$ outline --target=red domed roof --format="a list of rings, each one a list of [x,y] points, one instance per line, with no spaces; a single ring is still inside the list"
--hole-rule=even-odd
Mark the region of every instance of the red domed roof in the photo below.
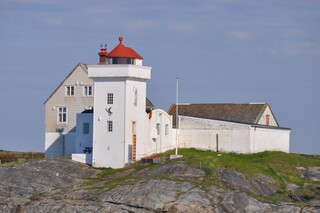
[[[119,38],[120,43],[106,56],[109,58],[130,58],[139,59],[143,59],[140,55],[131,48],[127,47],[122,44],[123,39],[124,38],[120,37]]]

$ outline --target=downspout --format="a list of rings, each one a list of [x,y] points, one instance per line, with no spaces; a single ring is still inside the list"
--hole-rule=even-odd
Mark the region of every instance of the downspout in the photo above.
[[[255,149],[255,145],[256,131],[256,126],[254,127],[253,136],[253,153],[256,153]]]
[[[127,143],[125,143],[126,139],[126,109],[127,111],[126,106],[126,99],[127,79],[125,79],[124,84],[125,84],[124,87],[124,113],[123,111],[124,115],[124,131],[123,146],[123,153],[124,151],[123,155],[124,153],[123,159],[124,157],[124,164],[125,166],[126,158],[126,153],[125,155],[126,151],[125,153],[126,148],[125,144]],[[128,162],[129,164],[129,160],[128,158]],[[132,148],[133,150],[133,147]]]
[[[218,138],[218,134],[216,134],[216,152],[219,152],[218,144],[219,146]]]

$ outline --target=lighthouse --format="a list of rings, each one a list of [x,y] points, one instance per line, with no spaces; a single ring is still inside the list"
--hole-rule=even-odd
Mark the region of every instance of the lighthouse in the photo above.
[[[124,45],[122,37],[119,37],[119,43],[114,49],[107,53],[105,49],[101,49],[99,63],[96,65],[87,65],[88,69],[88,75],[94,82],[94,102],[93,106],[94,110],[93,119],[93,148],[92,165],[95,167],[104,167],[121,168],[130,163],[140,159],[143,155],[143,149],[146,136],[145,128],[146,130],[146,83],[151,77],[151,67],[143,66],[143,58],[133,49]]]

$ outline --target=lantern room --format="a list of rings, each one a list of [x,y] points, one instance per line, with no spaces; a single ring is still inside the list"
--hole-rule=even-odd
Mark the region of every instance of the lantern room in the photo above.
[[[111,52],[106,54],[107,61],[106,59],[107,64],[129,64],[142,66],[142,64],[143,58],[135,51],[131,48],[124,45],[123,44],[123,37],[119,37],[119,43]],[[101,56],[100,58],[100,63],[98,64],[103,64],[101,60]]]

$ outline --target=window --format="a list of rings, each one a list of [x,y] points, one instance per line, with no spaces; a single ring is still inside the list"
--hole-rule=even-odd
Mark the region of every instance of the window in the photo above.
[[[169,125],[167,123],[165,126],[165,135],[168,135],[169,133]]]
[[[132,133],[135,134],[136,132],[136,121],[133,121],[132,124]]]
[[[92,96],[93,94],[92,86],[84,86],[83,89],[83,95],[86,96]]]
[[[157,123],[156,127],[157,131],[157,135],[161,134],[160,133],[160,123]]]
[[[113,130],[113,121],[107,121],[107,130],[108,132],[112,132]]]
[[[270,117],[269,115],[266,115],[266,125],[269,125]]]
[[[67,107],[58,107],[58,123],[67,123]]]
[[[134,60],[135,59],[129,58],[113,58],[112,64],[133,64]]]
[[[74,86],[66,86],[66,95],[69,96],[74,96]]]
[[[107,96],[107,104],[113,104],[113,93],[108,93]]]
[[[89,134],[89,123],[83,123],[83,134]]]

